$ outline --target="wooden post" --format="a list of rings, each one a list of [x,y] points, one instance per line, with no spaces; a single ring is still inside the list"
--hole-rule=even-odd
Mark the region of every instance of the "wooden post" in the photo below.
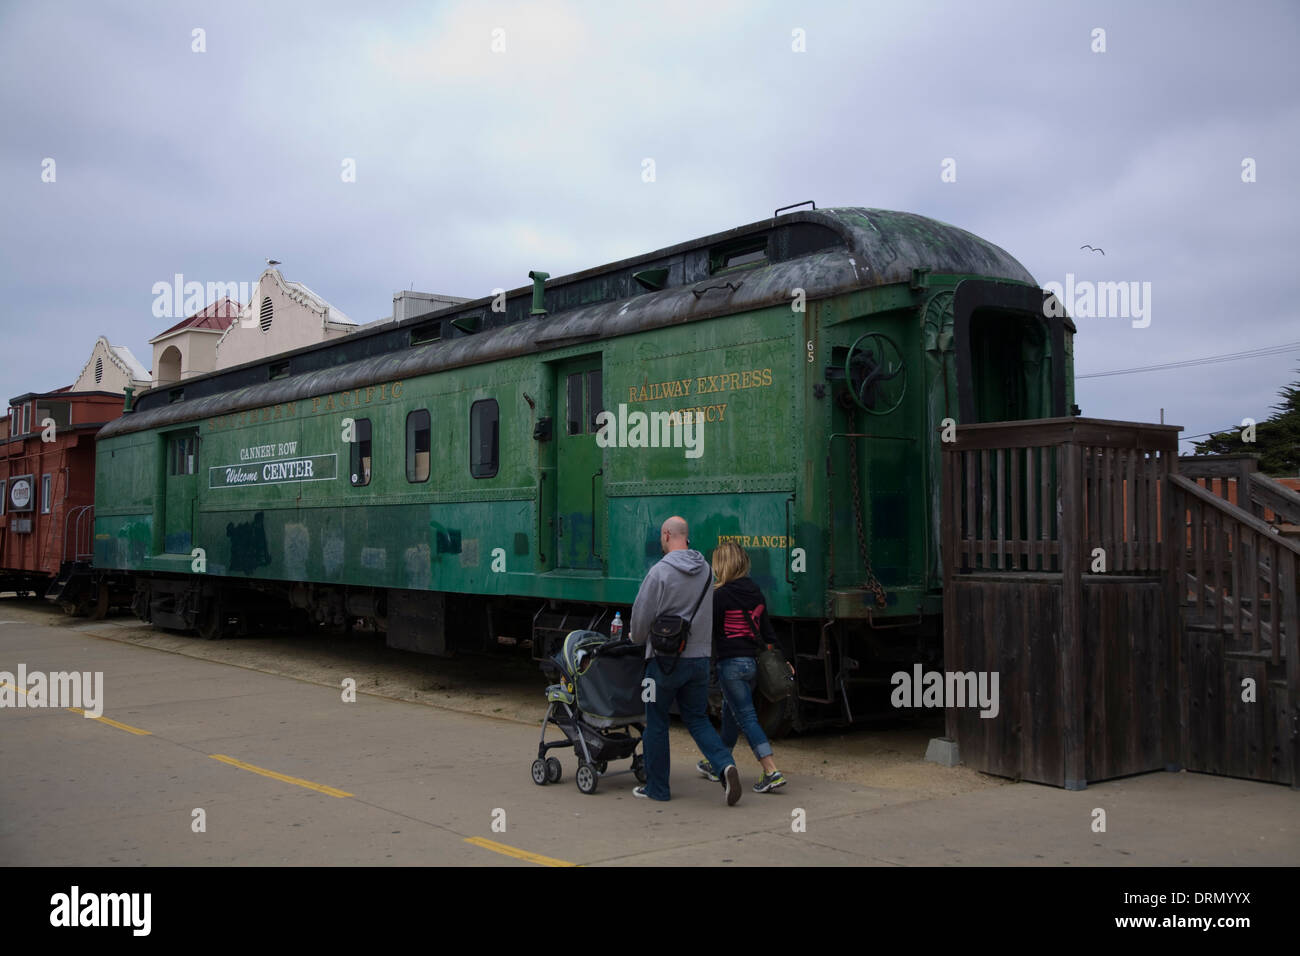
[[[1300,612],[1297,607],[1297,592],[1300,588],[1300,578],[1297,574],[1297,562],[1295,556],[1287,549],[1278,549],[1281,553],[1281,593],[1274,596],[1274,600],[1281,600],[1283,604],[1281,630],[1285,632],[1286,682],[1286,701],[1291,720],[1289,747],[1290,751],[1291,789],[1300,789]],[[1282,635],[1275,633],[1274,641],[1282,641]]]
[[[942,472],[941,501],[942,513],[942,532],[940,536],[943,546],[940,559],[943,582],[943,649],[945,670],[955,670],[958,662],[956,601],[955,594],[958,543],[962,533],[959,501],[963,491],[961,470],[962,453],[945,446],[941,453]],[[955,707],[945,707],[945,737],[957,741],[957,721]]]
[[[1181,494],[1168,480],[1177,448],[1164,450],[1161,454],[1159,477],[1163,510],[1163,558],[1165,569],[1164,617],[1166,632],[1164,677],[1163,682],[1163,727],[1162,752],[1166,770],[1176,772],[1184,768],[1187,743],[1185,712],[1187,694],[1186,677],[1183,660],[1181,606],[1186,587],[1184,574],[1187,539],[1186,505]]]
[[[1080,514],[1081,468],[1080,447],[1073,435],[1060,446],[1061,465],[1058,474],[1060,510],[1059,543],[1061,566],[1061,689],[1064,771],[1064,787],[1069,790],[1080,790],[1086,787],[1086,743],[1082,622],[1081,525]]]

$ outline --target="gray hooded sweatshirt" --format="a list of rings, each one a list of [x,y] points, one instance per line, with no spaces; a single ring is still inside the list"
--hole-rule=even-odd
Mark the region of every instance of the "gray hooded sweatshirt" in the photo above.
[[[635,643],[646,645],[646,659],[654,654],[648,638],[651,624],[660,615],[672,613],[688,619],[702,592],[706,592],[692,623],[686,647],[681,656],[685,658],[710,657],[712,652],[712,619],[713,601],[712,570],[701,553],[690,549],[680,549],[669,552],[650,569],[638,592],[631,614],[630,639]]]

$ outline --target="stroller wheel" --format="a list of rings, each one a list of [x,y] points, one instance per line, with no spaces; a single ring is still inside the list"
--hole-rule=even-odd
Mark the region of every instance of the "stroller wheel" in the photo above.
[[[531,768],[531,775],[534,783],[540,786],[546,784],[548,775],[546,762],[539,758],[533,761]]]
[[[608,762],[605,760],[597,760],[594,764],[595,769],[599,775],[603,775],[607,772]]]
[[[558,783],[562,778],[562,763],[555,757],[548,757],[545,762],[546,768],[546,778],[548,783]]]
[[[638,782],[644,784],[647,779],[647,774],[644,765],[644,761],[642,756],[639,755],[633,758],[631,769]]]
[[[576,775],[576,783],[579,790],[584,794],[590,794],[594,793],[597,787],[598,776],[594,768],[589,764],[584,762],[579,765]]]

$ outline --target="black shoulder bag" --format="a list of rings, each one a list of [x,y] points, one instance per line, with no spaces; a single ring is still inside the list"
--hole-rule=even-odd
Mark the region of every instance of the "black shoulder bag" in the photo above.
[[[657,617],[650,626],[650,640],[652,649],[657,656],[670,657],[679,657],[684,650],[687,643],[692,623],[712,582],[712,574],[706,569],[704,587],[688,619],[675,614],[664,614]]]

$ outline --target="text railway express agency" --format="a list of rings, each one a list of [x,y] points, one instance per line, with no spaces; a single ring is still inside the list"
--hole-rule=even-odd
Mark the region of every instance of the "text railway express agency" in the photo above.
[[[770,387],[772,383],[772,368],[767,368],[684,378],[651,383],[646,380],[640,387],[633,385],[627,386],[629,403],[642,403],[672,398],[689,398],[723,391]],[[680,413],[688,420],[692,419],[704,421],[725,421],[727,402],[669,409],[669,414]]]

